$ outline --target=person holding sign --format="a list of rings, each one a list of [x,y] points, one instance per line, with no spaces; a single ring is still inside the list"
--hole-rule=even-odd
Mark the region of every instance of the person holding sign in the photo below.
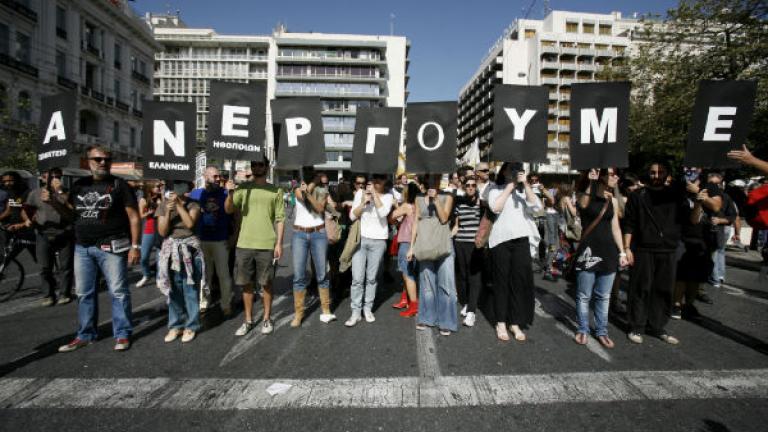
[[[186,182],[176,181],[172,190],[167,192],[156,213],[159,234],[164,238],[158,258],[157,287],[168,297],[168,323],[169,331],[163,340],[168,344],[181,336],[181,342],[186,343],[193,340],[200,328],[200,306],[199,301],[200,293],[206,291],[205,262],[201,243],[194,230],[201,214],[200,205],[187,196],[192,187]],[[186,314],[186,321],[182,318]]]
[[[508,341],[507,323],[516,341],[526,341],[526,336],[522,330],[533,323],[534,305],[532,254],[529,237],[537,230],[534,220],[534,214],[542,208],[541,203],[526,180],[526,174],[521,163],[506,162],[502,166],[497,179],[497,187],[490,191],[488,197],[489,208],[498,216],[491,230],[488,242],[491,251],[497,338],[503,341]]]
[[[378,272],[382,257],[386,250],[386,245],[389,234],[387,218],[393,206],[394,199],[392,194],[384,190],[387,177],[383,175],[374,175],[372,181],[367,183],[364,190],[358,190],[355,194],[350,215],[352,222],[360,218],[360,245],[352,257],[351,316],[344,324],[348,327],[352,327],[361,321],[361,309],[367,323],[373,323],[375,319],[372,309],[376,293]]]
[[[291,245],[294,272],[293,281],[294,308],[295,312],[294,318],[291,323],[291,327],[295,328],[300,327],[304,316],[305,299],[308,282],[306,267],[311,254],[323,311],[320,316],[320,322],[328,323],[336,319],[335,315],[331,313],[330,308],[331,301],[329,280],[326,273],[327,261],[328,240],[325,224],[325,210],[329,195],[326,188],[322,187],[320,180],[321,176],[317,176],[309,185],[303,181],[295,191],[296,202],[295,207],[295,215]]]
[[[242,286],[245,315],[245,323],[236,331],[235,336],[245,336],[254,326],[252,314],[254,294],[254,282],[258,283],[263,292],[262,297],[264,307],[261,334],[270,334],[273,330],[273,324],[270,318],[272,302],[272,282],[274,278],[276,265],[282,254],[282,245],[284,229],[285,211],[282,189],[266,182],[266,176],[270,161],[264,156],[262,160],[251,161],[252,179],[242,183],[235,190],[235,183],[231,179],[226,182],[227,196],[225,202],[225,212],[232,215],[237,209],[241,216],[240,230],[236,246],[234,278],[235,283]]]
[[[138,264],[140,257],[140,219],[136,198],[130,186],[123,180],[110,174],[112,158],[109,150],[97,145],[88,148],[86,152],[91,175],[77,180],[70,191],[68,204],[62,204],[50,199],[50,204],[65,217],[74,218],[76,242],[74,268],[78,306],[79,328],[75,339],[59,348],[59,352],[70,352],[93,343],[97,336],[97,284],[99,273],[105,278],[112,301],[112,327],[116,343],[114,347],[115,351],[124,351],[130,348],[130,337],[132,332],[131,313],[131,297],[126,275],[128,265]]]

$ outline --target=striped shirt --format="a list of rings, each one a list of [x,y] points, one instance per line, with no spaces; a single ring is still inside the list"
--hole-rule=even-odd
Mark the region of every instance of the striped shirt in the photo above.
[[[479,225],[481,216],[481,209],[479,199],[473,204],[465,197],[457,197],[457,201],[454,210],[454,215],[458,217],[459,221],[458,231],[455,237],[456,242],[474,242]]]

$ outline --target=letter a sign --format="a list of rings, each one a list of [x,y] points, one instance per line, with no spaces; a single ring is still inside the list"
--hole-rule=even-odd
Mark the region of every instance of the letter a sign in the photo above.
[[[37,147],[37,166],[41,171],[56,167],[62,168],[67,166],[75,137],[75,126],[76,96],[73,91],[52,96],[42,98],[39,141]]]
[[[746,137],[753,112],[757,86],[756,81],[700,81],[689,132],[684,164],[688,166],[707,168],[723,168],[736,167],[738,163],[727,158],[726,153],[730,150],[740,148]]]
[[[505,162],[547,162],[547,135],[548,91],[545,87],[539,86],[498,85],[494,87],[493,140],[491,148],[491,160]]]
[[[393,174],[397,169],[398,156],[401,143],[401,136],[403,109],[392,107],[388,108],[358,108],[356,116],[351,170],[357,173],[384,174]]]
[[[605,83],[592,83],[574,84],[572,87],[570,131],[570,165],[572,169],[581,170],[593,168],[606,168],[610,167],[621,168],[628,166],[628,141],[630,84],[626,82],[609,82]]]
[[[303,167],[321,164],[326,162],[320,98],[302,98],[296,97],[276,99],[271,102],[273,122],[273,129],[277,151],[277,167],[284,169],[299,169]]]
[[[144,177],[151,179],[184,180],[195,181],[196,113],[196,107],[194,103],[180,102],[158,102],[146,100],[144,104],[144,114],[142,152],[144,163]]]
[[[427,103],[408,103],[406,111],[406,166],[408,171],[412,173],[445,173],[454,171],[456,167],[457,129],[457,102],[429,102]]]

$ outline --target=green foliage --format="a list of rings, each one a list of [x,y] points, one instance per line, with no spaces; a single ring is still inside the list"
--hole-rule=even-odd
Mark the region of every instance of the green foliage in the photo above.
[[[0,167],[20,169],[27,170],[31,172],[36,172],[36,147],[38,136],[37,126],[31,124],[18,121],[13,118],[11,109],[8,108],[7,100],[3,99],[0,103]],[[28,106],[18,105],[18,108],[30,109]],[[19,104],[28,104],[31,102],[28,101],[20,101]],[[4,99],[6,95],[0,95]]]
[[[652,159],[662,159],[677,167],[682,161],[691,115],[699,80],[755,80],[759,83],[753,120],[747,143],[760,158],[768,157],[768,144],[765,138],[768,134],[768,11],[768,3],[763,0],[682,0],[677,8],[669,11],[665,20],[647,19],[643,29],[635,32],[636,49],[626,67],[616,67],[604,70],[598,78],[610,80],[629,79],[633,84],[630,118],[631,161],[633,166],[643,166]]]

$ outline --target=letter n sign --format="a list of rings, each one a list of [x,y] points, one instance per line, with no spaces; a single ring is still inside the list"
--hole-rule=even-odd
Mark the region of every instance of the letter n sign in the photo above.
[[[351,169],[357,173],[384,174],[392,174],[397,170],[398,156],[402,139],[401,131],[402,127],[403,109],[391,107],[389,108],[358,108],[356,116]]]
[[[196,127],[196,107],[194,103],[180,102],[158,102],[146,100],[143,105],[144,110],[142,150],[143,162],[143,173],[145,178],[154,179],[180,180],[195,181]]]
[[[727,158],[726,154],[729,150],[740,148],[744,142],[749,129],[749,125],[753,114],[757,85],[756,81],[700,81],[689,132],[684,162],[686,166],[690,166],[706,168],[723,168],[736,167],[738,163]]]
[[[609,82],[605,83],[590,83],[576,84],[572,86],[570,129],[570,169],[582,170],[593,168],[606,168],[610,167],[621,168],[628,166],[628,141],[630,84],[626,82]]]
[[[406,110],[406,169],[412,173],[445,173],[454,171],[456,167],[457,131],[457,102],[428,102],[426,103],[408,103]]]

